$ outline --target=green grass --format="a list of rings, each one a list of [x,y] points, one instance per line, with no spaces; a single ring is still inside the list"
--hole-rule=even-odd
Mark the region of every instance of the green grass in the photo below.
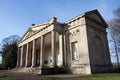
[[[45,76],[41,75],[42,76],[37,75],[40,77],[46,77],[52,80],[120,80],[120,73],[113,73],[109,74],[94,74],[86,76],[80,76],[72,78],[58,78],[47,76]],[[0,80],[22,80],[18,78],[17,77],[13,77],[5,75],[4,73],[0,72]]]
[[[4,73],[0,72],[0,80],[21,80],[17,78],[16,77],[6,76]]]
[[[87,76],[81,76],[73,78],[69,78],[59,79],[56,80],[120,80],[120,73],[115,73],[111,74],[95,74]]]

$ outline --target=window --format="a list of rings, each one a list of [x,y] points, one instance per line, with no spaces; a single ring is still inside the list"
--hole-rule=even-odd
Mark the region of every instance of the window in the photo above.
[[[71,46],[72,44],[72,60],[79,60],[78,49],[78,42],[72,42]]]

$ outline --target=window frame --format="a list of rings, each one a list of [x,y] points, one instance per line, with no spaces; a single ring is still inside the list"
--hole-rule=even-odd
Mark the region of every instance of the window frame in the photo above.
[[[71,42],[71,50],[72,56],[72,60],[76,61],[80,60],[79,59],[78,46],[78,42],[77,41]]]

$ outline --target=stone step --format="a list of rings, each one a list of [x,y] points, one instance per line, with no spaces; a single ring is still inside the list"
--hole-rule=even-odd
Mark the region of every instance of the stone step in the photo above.
[[[25,68],[15,68],[11,70],[17,72],[22,72],[35,74],[41,74],[41,68],[35,67],[37,68],[33,68],[29,67],[30,68],[23,67]]]
[[[47,74],[60,74],[63,73],[61,74],[65,73],[65,70],[62,68],[56,67],[52,68],[46,67],[48,68],[43,67],[45,68],[35,67],[28,67],[30,68],[25,67],[23,68],[17,68],[13,69],[13,71],[18,72],[30,73],[35,74],[44,74],[42,75]]]

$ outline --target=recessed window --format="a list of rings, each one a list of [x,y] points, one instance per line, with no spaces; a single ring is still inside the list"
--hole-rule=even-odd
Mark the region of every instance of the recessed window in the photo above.
[[[78,47],[78,42],[76,41],[77,42],[72,42],[71,46],[72,44],[72,60],[79,60]]]

